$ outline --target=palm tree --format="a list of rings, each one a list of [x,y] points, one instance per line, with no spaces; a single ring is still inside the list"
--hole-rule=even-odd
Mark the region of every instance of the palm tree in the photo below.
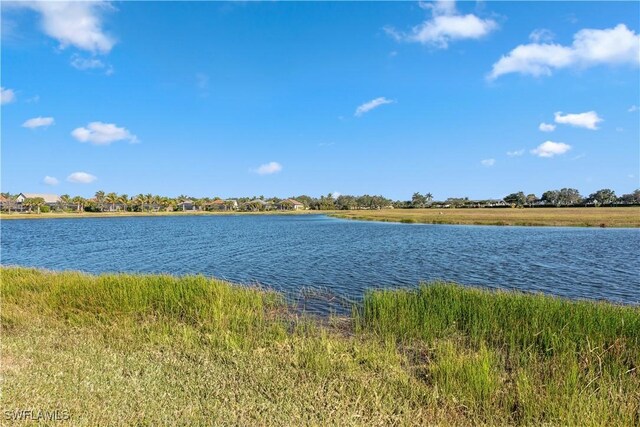
[[[71,200],[70,196],[68,194],[64,194],[60,196],[59,205],[59,206],[63,211],[67,209],[69,204]]]
[[[143,194],[139,194],[135,196],[133,200],[134,203],[140,205],[140,211],[144,213],[145,197]]]
[[[77,196],[76,196],[70,201],[75,204],[77,208],[77,212],[82,212],[80,211],[84,209],[84,203],[85,205],[86,201],[83,197]]]
[[[122,205],[125,212],[128,210],[129,198],[127,194],[121,194],[118,199],[118,203],[120,203]]]
[[[33,204],[37,209],[37,213],[40,214],[41,212],[41,206],[45,205],[45,200],[41,197],[37,197],[33,199]]]
[[[103,205],[105,197],[105,192],[101,190],[95,193],[95,198],[98,209],[102,211],[103,209]]]
[[[154,200],[153,194],[149,193],[144,196],[145,202],[147,204],[149,211],[151,211],[151,207]]]
[[[111,212],[115,211],[115,205],[118,201],[119,199],[116,193],[112,192],[107,194],[104,200],[111,205],[110,210]]]

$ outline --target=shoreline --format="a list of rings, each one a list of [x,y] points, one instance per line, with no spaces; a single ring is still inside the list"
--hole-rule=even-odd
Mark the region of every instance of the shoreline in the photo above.
[[[228,211],[215,212],[211,211],[163,212],[116,212],[52,213],[30,214],[22,213],[0,214],[0,220],[16,220],[106,218],[145,217],[214,216],[243,215],[324,215],[338,219],[415,224],[430,224],[545,227],[627,228],[640,228],[640,206],[621,207],[526,208],[522,209],[500,208],[450,209],[393,209],[371,210],[327,210],[266,211],[252,212]]]

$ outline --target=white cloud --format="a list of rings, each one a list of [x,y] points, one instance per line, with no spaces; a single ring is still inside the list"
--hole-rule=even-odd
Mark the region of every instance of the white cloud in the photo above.
[[[541,123],[540,122],[539,129],[540,131],[547,132],[551,132],[555,130],[556,126],[556,125],[544,123],[545,122]]]
[[[387,104],[395,103],[395,100],[390,100],[384,97],[379,97],[372,100],[362,104],[363,105],[358,106],[354,114],[355,116],[359,117],[368,112],[382,105]]]
[[[27,7],[41,14],[41,24],[43,32],[58,41],[61,49],[71,46],[94,53],[109,53],[116,41],[102,30],[102,15],[104,11],[114,9],[109,2],[99,1],[30,1],[28,2],[17,2],[18,6]]]
[[[4,87],[0,87],[0,104],[3,105],[10,103],[15,101],[16,98],[15,93],[12,89],[5,89]]]
[[[96,145],[107,145],[120,140],[128,140],[132,143],[138,142],[137,137],[129,132],[128,130],[122,127],[118,127],[114,124],[110,124],[101,122],[90,122],[87,126],[74,129],[71,133],[74,138],[81,142],[89,142]]]
[[[276,162],[271,162],[264,164],[260,165],[257,169],[254,170],[254,172],[260,175],[267,175],[277,173],[281,171],[282,170],[282,166],[280,163]]]
[[[71,65],[75,68],[81,70],[94,69],[99,68],[103,68],[106,66],[102,60],[95,58],[84,58],[78,55],[73,55],[71,59]]]
[[[541,29],[537,29],[530,33],[529,38],[532,42],[536,43],[545,42],[550,42],[554,39],[555,35],[552,31],[543,28]]]
[[[22,125],[22,127],[32,129],[40,127],[47,127],[53,124],[54,124],[54,118],[52,117],[37,117],[26,120]]]
[[[601,30],[597,29],[584,29],[574,34],[572,46],[547,43],[535,43],[520,45],[504,56],[494,64],[488,79],[493,80],[504,74],[516,73],[526,74],[534,76],[550,76],[554,70],[571,67],[585,68],[600,65],[629,65],[636,66],[640,65],[640,35],[629,29],[622,23],[613,28]]]
[[[516,157],[521,156],[523,155],[525,151],[524,149],[520,149],[520,150],[509,151],[505,154],[510,157]]]
[[[630,112],[634,112],[639,110],[639,107],[636,105],[632,105],[632,107],[631,105],[627,111]]]
[[[439,48],[447,48],[450,42],[465,39],[477,39],[485,36],[494,30],[498,28],[498,24],[492,19],[482,19],[473,14],[459,15],[455,7],[455,1],[437,1],[429,4],[422,4],[422,8],[427,9],[431,9],[432,17],[419,25],[413,27],[409,33],[403,33],[396,30],[392,27],[385,27],[384,30],[397,41],[417,42],[423,44],[427,44]]]
[[[491,167],[495,165],[495,159],[490,158],[492,159],[487,159],[481,160],[481,164],[486,167]]]
[[[92,182],[96,180],[98,178],[97,177],[91,174],[84,172],[74,172],[67,177],[67,182],[78,183],[87,184]]]
[[[53,186],[58,185],[59,181],[57,178],[49,176],[45,176],[43,180],[43,183],[47,185]]]
[[[567,124],[576,127],[581,127],[592,130],[598,130],[597,124],[603,121],[603,119],[599,117],[595,111],[589,111],[589,112],[570,114],[565,114],[564,116],[562,112],[555,112],[555,122],[561,124]]]
[[[560,155],[565,153],[571,149],[570,145],[560,142],[546,141],[531,151],[531,153],[540,157],[552,157],[556,155]]]

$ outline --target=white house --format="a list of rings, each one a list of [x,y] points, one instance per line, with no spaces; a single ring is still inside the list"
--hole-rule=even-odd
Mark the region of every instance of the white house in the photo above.
[[[16,203],[21,204],[27,199],[40,198],[44,199],[46,205],[53,207],[60,202],[60,198],[58,195],[52,194],[27,193],[26,193],[20,193],[15,199]]]

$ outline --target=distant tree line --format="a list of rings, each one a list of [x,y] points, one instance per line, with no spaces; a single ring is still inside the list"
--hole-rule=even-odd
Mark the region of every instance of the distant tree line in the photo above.
[[[467,208],[490,207],[547,207],[614,206],[640,205],[640,188],[629,194],[618,196],[610,189],[601,189],[585,197],[581,195],[577,189],[569,188],[546,191],[539,197],[534,194],[526,194],[522,191],[510,194],[501,199],[472,200],[467,197],[451,197],[441,201],[434,201],[432,194],[415,192],[410,200],[396,201],[377,195],[334,195],[330,193],[317,198],[306,195],[301,195],[286,199],[260,196],[254,197],[242,197],[224,200],[218,197],[208,197],[198,198],[185,195],[171,197],[149,194],[139,194],[131,197],[127,194],[107,193],[98,190],[92,198],[87,198],[63,194],[55,204],[47,203],[40,197],[28,198],[19,205],[15,200],[16,195],[2,193],[2,210],[7,211],[19,209],[37,213],[50,211],[103,212],[122,211],[137,212],[185,210],[185,206],[202,211],[217,210],[261,211],[291,208],[292,200],[303,204],[305,209],[314,210],[346,210],[396,208]]]

